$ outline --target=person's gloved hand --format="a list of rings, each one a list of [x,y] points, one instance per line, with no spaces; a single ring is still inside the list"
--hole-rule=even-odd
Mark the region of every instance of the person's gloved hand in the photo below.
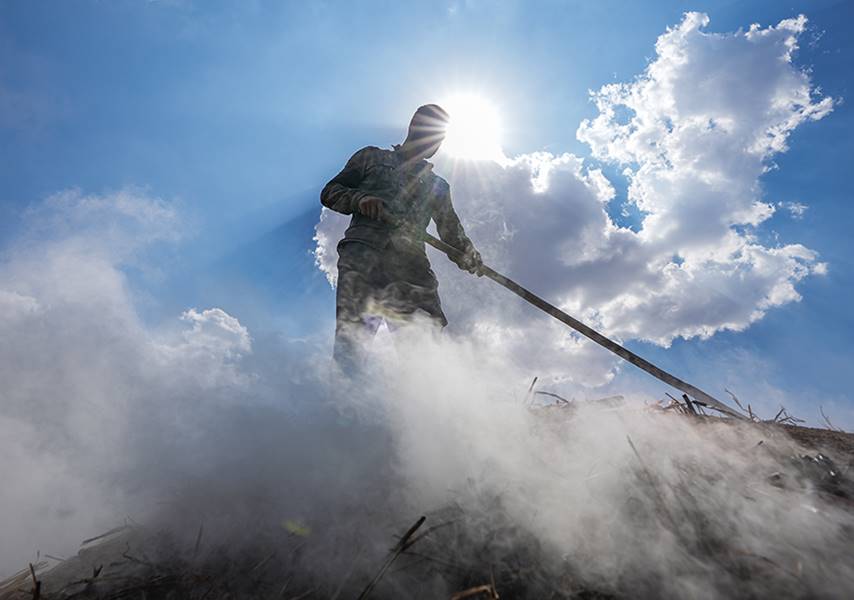
[[[364,215],[375,220],[382,220],[384,210],[383,200],[375,196],[367,195],[360,199],[358,206],[359,212]]]
[[[477,275],[479,277],[483,275],[481,268],[484,265],[480,253],[475,248],[470,246],[464,253],[460,259],[454,261],[458,266],[461,269]]]

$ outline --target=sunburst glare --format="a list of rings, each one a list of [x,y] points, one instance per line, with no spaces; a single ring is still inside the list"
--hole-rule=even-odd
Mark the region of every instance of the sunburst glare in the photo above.
[[[445,99],[441,104],[448,112],[450,117],[443,149],[448,155],[457,158],[480,160],[500,160],[504,157],[501,148],[501,123],[498,111],[490,102],[476,95],[470,94],[458,94]]]

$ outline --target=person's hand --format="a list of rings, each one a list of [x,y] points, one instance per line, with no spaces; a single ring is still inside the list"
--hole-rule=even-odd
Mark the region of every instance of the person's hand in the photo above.
[[[471,246],[464,254],[463,256],[457,263],[460,269],[465,270],[480,277],[483,275],[482,269],[483,263],[480,253]]]
[[[381,220],[383,213],[383,200],[375,196],[365,196],[359,201],[358,208],[360,213],[368,217],[377,220]]]

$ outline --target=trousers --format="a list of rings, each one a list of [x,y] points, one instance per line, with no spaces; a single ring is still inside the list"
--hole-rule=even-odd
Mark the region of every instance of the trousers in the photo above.
[[[427,317],[430,324],[440,329],[448,324],[438,294],[438,282],[427,258],[423,253],[396,246],[392,240],[383,250],[360,242],[344,240],[338,247],[338,277],[336,295],[336,327],[333,357],[344,373],[355,374],[364,361],[364,350],[384,320],[391,330],[416,321],[419,317]]]

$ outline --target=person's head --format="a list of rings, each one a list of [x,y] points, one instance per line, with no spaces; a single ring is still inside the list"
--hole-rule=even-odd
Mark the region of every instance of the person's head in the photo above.
[[[409,156],[421,158],[429,158],[436,153],[444,139],[449,117],[448,113],[437,104],[427,104],[418,108],[410,122],[406,139],[401,147]]]

